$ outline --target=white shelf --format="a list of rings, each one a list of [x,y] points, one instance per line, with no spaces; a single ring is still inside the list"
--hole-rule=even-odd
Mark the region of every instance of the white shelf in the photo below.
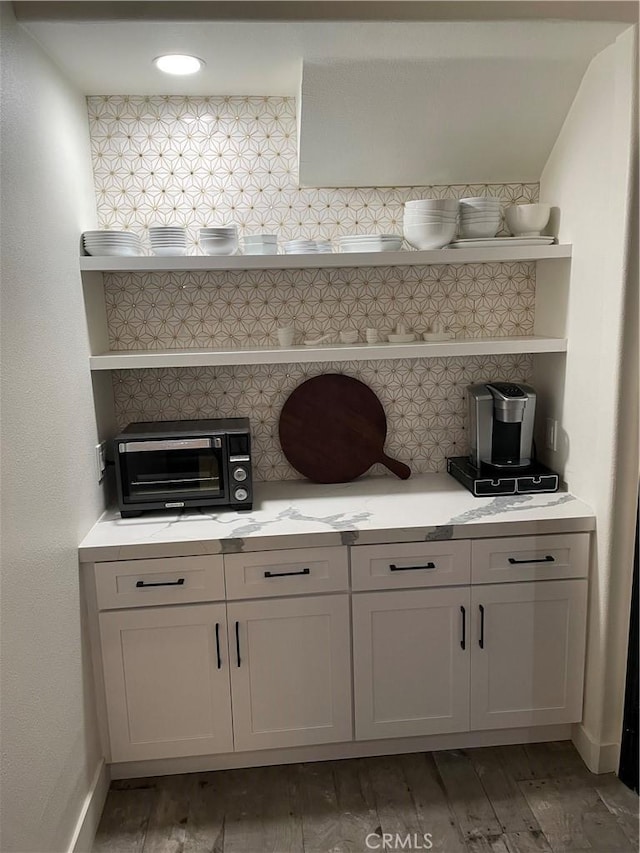
[[[155,368],[214,366],[229,365],[344,362],[351,361],[371,361],[385,359],[415,358],[553,352],[565,352],[567,348],[567,339],[539,336],[507,337],[475,339],[455,339],[437,342],[415,342],[403,344],[380,343],[371,345],[364,343],[352,345],[342,344],[326,344],[310,347],[304,346],[207,349],[184,349],[129,351],[112,351],[90,357],[90,366],[92,371]]]
[[[570,258],[572,249],[570,244],[557,245],[521,247],[493,247],[474,249],[454,249],[446,248],[435,250],[362,253],[323,253],[319,254],[266,256],[256,255],[219,256],[143,257],[97,257],[83,256],[79,259],[81,271],[125,272],[206,271],[299,269],[312,268],[334,268],[447,264],[490,263]]]

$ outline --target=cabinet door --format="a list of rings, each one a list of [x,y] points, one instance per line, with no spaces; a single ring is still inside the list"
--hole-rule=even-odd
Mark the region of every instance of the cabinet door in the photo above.
[[[575,722],[581,720],[584,665],[587,589],[587,579],[494,585],[472,588],[472,660],[471,725],[474,730]]]
[[[228,604],[229,638],[234,724],[234,742],[236,751],[347,741],[352,740],[351,680],[348,595],[329,595],[232,603]]]
[[[356,739],[361,740],[464,731],[469,730],[469,684],[470,662],[468,620],[470,601],[469,587],[378,592],[353,594],[354,675]]]
[[[207,604],[104,612],[99,615],[112,761],[120,761],[230,752],[233,748],[225,604]]]

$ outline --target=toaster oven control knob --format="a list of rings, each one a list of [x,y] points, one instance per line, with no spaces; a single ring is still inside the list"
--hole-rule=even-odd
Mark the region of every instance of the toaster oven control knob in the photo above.
[[[234,490],[234,497],[236,501],[242,501],[246,500],[248,496],[248,491],[244,488],[240,487]]]
[[[246,469],[242,467],[236,467],[233,471],[233,476],[234,480],[238,482],[242,482],[246,480],[248,475]]]

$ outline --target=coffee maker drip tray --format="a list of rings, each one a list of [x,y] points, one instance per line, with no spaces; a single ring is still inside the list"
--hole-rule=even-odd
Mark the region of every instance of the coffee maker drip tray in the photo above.
[[[498,468],[484,463],[477,469],[471,462],[468,456],[462,457],[451,457],[447,459],[447,471],[476,497],[553,492],[558,490],[560,476],[540,463],[534,462],[526,467],[514,469]]]

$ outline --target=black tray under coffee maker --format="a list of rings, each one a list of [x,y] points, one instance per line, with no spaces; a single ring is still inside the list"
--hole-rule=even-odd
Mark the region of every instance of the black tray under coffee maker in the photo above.
[[[533,450],[533,433],[536,399],[536,393],[530,386],[508,382],[493,382],[468,386],[469,424],[471,451],[469,457],[452,457],[447,460],[447,471],[476,496],[527,494],[538,492],[556,492],[559,485],[559,478],[557,474],[535,460]]]
[[[477,497],[552,492],[558,491],[559,479],[557,474],[537,461],[524,468],[507,470],[484,464],[477,469],[471,462],[468,456],[463,457],[452,457],[447,459],[447,471]]]

